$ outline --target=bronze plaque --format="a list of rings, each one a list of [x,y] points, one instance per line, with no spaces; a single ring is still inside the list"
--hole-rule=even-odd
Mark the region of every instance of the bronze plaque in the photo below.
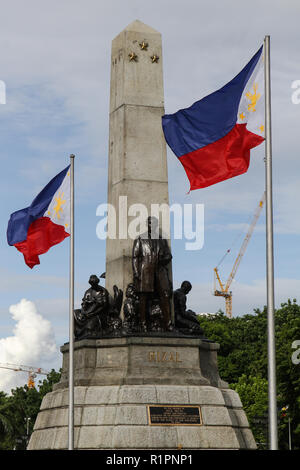
[[[171,406],[167,405],[164,406],[160,405],[148,405],[148,410],[149,424],[152,425],[202,425],[202,420],[200,406],[174,405]]]

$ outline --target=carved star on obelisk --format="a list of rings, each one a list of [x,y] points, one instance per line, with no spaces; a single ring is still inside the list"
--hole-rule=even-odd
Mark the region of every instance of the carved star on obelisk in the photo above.
[[[154,55],[151,56],[152,63],[157,63],[159,59],[159,57],[158,56],[154,54]]]
[[[129,61],[135,61],[136,63],[137,59],[137,55],[133,52],[132,52],[128,55],[129,57]]]
[[[149,45],[144,41],[143,41],[139,44],[141,49],[142,50],[147,50]]]

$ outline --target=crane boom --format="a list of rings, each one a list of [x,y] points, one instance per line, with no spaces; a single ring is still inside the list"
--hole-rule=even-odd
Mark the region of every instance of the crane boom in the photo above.
[[[243,242],[240,250],[236,259],[233,267],[226,284],[225,289],[227,292],[237,271],[243,256],[245,252],[249,242],[254,230],[256,224],[259,217],[265,201],[265,193],[263,193],[263,195],[256,210],[253,218]]]
[[[28,382],[27,384],[29,388],[34,388],[35,384],[34,380],[38,373],[39,374],[44,375],[48,375],[50,371],[47,371],[41,368],[31,367],[33,366],[20,365],[8,363],[0,363],[0,368],[12,370],[18,372],[20,371],[29,373],[28,374]]]
[[[222,296],[225,298],[226,308],[226,313],[229,318],[233,317],[232,316],[232,292],[229,291],[230,286],[235,276],[243,256],[245,252],[253,232],[256,224],[259,217],[265,201],[265,191],[262,197],[259,202],[258,207],[257,207],[251,223],[249,227],[246,235],[244,239],[241,247],[230,274],[225,285],[222,282],[219,275],[217,266],[214,268],[215,280],[217,279],[220,286],[220,290],[214,289],[214,296]],[[219,264],[221,263],[225,256],[224,256]],[[227,250],[227,253],[231,250]]]

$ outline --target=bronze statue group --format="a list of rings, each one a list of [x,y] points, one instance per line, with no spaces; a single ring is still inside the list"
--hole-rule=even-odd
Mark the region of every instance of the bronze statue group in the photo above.
[[[197,316],[193,311],[187,309],[187,295],[193,287],[189,281],[183,281],[180,288],[173,290],[169,274],[170,265],[172,257],[168,243],[159,232],[157,219],[150,216],[147,220],[148,228],[147,232],[139,236],[134,240],[132,252],[132,263],[133,277],[132,282],[127,285],[123,309],[123,321],[120,316],[123,302],[123,292],[117,286],[113,286],[114,292],[113,298],[105,288],[100,285],[100,279],[95,275],[91,275],[89,280],[90,288],[86,291],[82,300],[81,309],[74,310],[75,339],[94,338],[129,335],[190,335],[203,337],[203,332],[198,321]],[[174,319],[172,322],[172,304],[174,309]]]

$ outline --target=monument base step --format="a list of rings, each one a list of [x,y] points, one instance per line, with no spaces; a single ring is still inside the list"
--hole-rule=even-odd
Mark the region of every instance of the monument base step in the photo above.
[[[119,385],[115,386],[75,386],[74,439],[74,449],[90,450],[127,449],[152,450],[167,449],[171,450],[184,449],[256,449],[256,445],[240,400],[238,394],[233,390],[204,385],[197,386],[189,385]],[[43,400],[28,447],[29,450],[49,450],[68,449],[68,389],[59,389],[46,395]],[[200,413],[200,424],[152,424],[149,409],[151,405],[161,406],[167,409],[178,406],[199,407]]]

